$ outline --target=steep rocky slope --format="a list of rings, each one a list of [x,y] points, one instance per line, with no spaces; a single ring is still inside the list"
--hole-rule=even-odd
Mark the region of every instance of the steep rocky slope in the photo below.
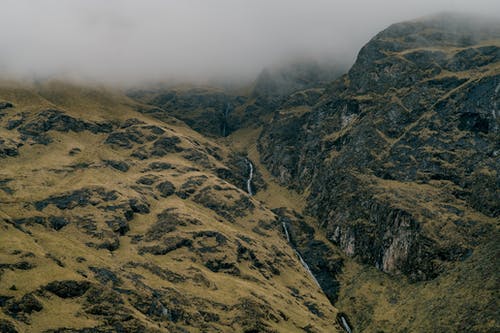
[[[220,87],[183,85],[150,89],[132,89],[126,94],[134,99],[150,105],[150,108],[140,109],[144,113],[149,114],[159,119],[172,116],[182,120],[192,128],[200,133],[213,137],[226,137],[236,130],[266,123],[269,119],[269,113],[282,104],[291,105],[307,103],[315,103],[323,93],[325,85],[340,75],[340,67],[325,64],[321,64],[311,60],[305,60],[263,70],[253,84],[224,88]]]
[[[381,32],[362,48],[355,63],[346,75],[337,80],[313,107],[301,108],[280,107],[275,113],[272,122],[264,128],[259,140],[262,161],[281,183],[304,193],[307,197],[307,212],[316,217],[327,238],[340,247],[348,256],[392,275],[404,274],[411,282],[432,280],[443,274],[439,281],[448,281],[449,290],[432,289],[443,301],[432,300],[439,310],[433,312],[450,320],[437,331],[490,331],[491,325],[473,315],[462,316],[447,310],[449,306],[475,307],[475,311],[493,318],[498,288],[495,278],[487,278],[492,283],[482,299],[471,297],[458,302],[460,289],[472,291],[481,286],[478,269],[472,269],[471,279],[454,276],[464,282],[460,287],[449,281],[454,271],[465,270],[468,260],[488,262],[483,256],[489,251],[498,254],[498,221],[500,214],[500,63],[500,25],[496,22],[480,22],[462,17],[445,15],[427,19],[396,24]],[[357,313],[357,326],[373,332],[382,321],[392,322],[391,316],[381,315],[368,319],[361,304],[350,304],[351,311]],[[423,315],[413,314],[413,320],[398,329],[412,331],[431,314]],[[355,290],[363,285],[353,284],[350,295],[347,291],[341,304],[346,305],[357,296]],[[498,276],[498,261],[490,268],[492,276]]]
[[[378,34],[362,48],[354,65],[346,74],[327,85],[324,81],[332,77],[308,66],[261,73],[254,87],[241,91],[189,86],[127,91],[127,97],[118,92],[58,83],[31,85],[2,82],[0,91],[0,332],[336,332],[347,322],[352,332],[494,332],[498,331],[500,176],[500,24],[452,15],[442,16],[396,24]],[[249,162],[253,172],[248,194]]]
[[[251,332],[336,331],[335,310],[302,266],[296,254],[284,238],[279,216],[261,202],[249,196],[244,185],[248,174],[245,158],[212,141],[208,140],[173,118],[165,117],[160,121],[138,112],[145,107],[117,93],[57,83],[29,86],[6,82],[1,85],[0,136],[1,143],[0,174],[0,327],[2,332]]]

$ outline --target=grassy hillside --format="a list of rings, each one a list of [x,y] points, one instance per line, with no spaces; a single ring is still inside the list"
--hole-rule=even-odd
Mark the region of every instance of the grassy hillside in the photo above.
[[[1,327],[23,332],[74,331],[92,328],[96,331],[232,332],[237,331],[258,332],[321,332],[334,330],[336,311],[310,278],[285,240],[274,213],[265,204],[234,185],[246,179],[246,169],[238,170],[231,149],[205,138],[175,119],[158,120],[137,112],[142,106],[117,92],[53,82],[32,86],[1,83],[0,99],[13,105],[0,111],[0,135],[3,155],[0,161],[0,285]]]

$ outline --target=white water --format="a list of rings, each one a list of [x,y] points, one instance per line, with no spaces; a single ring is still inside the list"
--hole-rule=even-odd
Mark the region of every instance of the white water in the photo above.
[[[323,290],[321,286],[307,264],[298,251],[294,248],[292,243],[290,237],[286,223],[283,220],[282,224],[283,228],[287,241],[299,259],[299,260],[311,277],[320,290],[323,292]],[[349,325],[346,320],[342,315],[341,317],[341,322],[344,329],[345,329],[347,333],[352,333],[352,331]]]
[[[252,196],[253,196],[251,184],[253,176],[253,165],[250,160],[247,159],[247,161],[249,165],[249,171],[250,169],[249,177],[247,181],[247,190],[249,195]]]
[[[348,324],[346,320],[343,316],[341,316],[341,320],[342,324],[347,332],[350,333],[352,333],[352,331]]]
[[[299,252],[296,250],[294,250],[300,261],[303,266],[310,275],[313,280],[320,289],[322,290],[322,289],[319,283],[310,269],[308,265],[303,259]]]
[[[306,270],[310,275],[313,280],[320,289],[321,291],[322,289],[319,283],[310,269],[308,265],[297,250],[295,249],[291,243],[290,238],[287,227],[285,222],[282,222],[282,225],[288,242],[292,248],[295,252],[301,263]]]
[[[285,222],[282,222],[283,227],[288,243],[290,243],[290,239],[289,235]]]
[[[304,267],[311,277],[320,290],[323,291],[323,290],[321,286],[305,261],[302,257],[300,253],[294,248],[292,243],[291,242],[290,237],[286,223],[283,220],[282,224],[283,228],[287,241],[290,245],[291,247],[294,251],[302,265]],[[352,330],[343,315],[340,318],[343,327],[347,333],[352,333]]]

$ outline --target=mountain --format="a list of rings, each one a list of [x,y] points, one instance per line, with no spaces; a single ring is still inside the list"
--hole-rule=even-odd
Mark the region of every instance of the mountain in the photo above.
[[[331,327],[336,311],[305,270],[284,236],[277,214],[247,193],[248,164],[244,157],[202,136],[174,118],[158,120],[137,111],[146,107],[116,92],[53,82],[34,86],[3,84],[0,91],[4,103],[1,115],[1,207],[0,324],[3,332],[192,332],[196,331],[219,332],[272,332],[276,330],[321,332]]]
[[[232,88],[225,88],[210,86],[178,85],[145,89],[132,89],[126,93],[131,98],[154,107],[141,111],[161,120],[164,116],[168,117],[173,116],[183,121],[195,130],[205,135],[213,137],[226,137],[237,130],[258,125],[263,125],[268,122],[270,113],[282,104],[312,103],[321,96],[326,85],[334,79],[340,76],[340,69],[333,65],[324,64],[311,60],[303,60],[285,65],[264,69],[253,83],[246,86],[236,86]]]
[[[37,84],[0,81],[0,332],[493,332],[498,331],[500,176],[500,24],[460,15],[445,14],[392,25],[365,44],[349,71],[338,78],[338,71],[307,62],[264,71],[247,90],[187,85],[123,91],[52,81]]]
[[[500,115],[498,107],[500,98],[500,25],[469,20],[455,16],[445,15],[416,21],[396,24],[381,32],[362,48],[355,63],[348,73],[333,83],[317,104],[305,111],[284,107],[274,114],[273,121],[265,126],[259,140],[262,161],[280,183],[297,190],[307,197],[306,212],[315,217],[325,236],[356,261],[410,282],[408,286],[420,300],[387,291],[385,302],[394,300],[393,311],[371,316],[363,311],[376,312],[377,303],[362,304],[359,288],[367,287],[367,281],[349,282],[351,290],[339,304],[351,314],[356,313],[355,326],[373,332],[374,326],[387,327],[382,321],[393,321],[392,331],[489,331],[484,318],[493,318],[498,296],[498,259],[498,220],[500,213]],[[429,311],[406,313],[399,310],[401,301],[413,303],[412,307],[431,306]],[[471,268],[471,261],[482,262],[484,267]],[[463,296],[464,289],[472,291],[469,296]],[[424,291],[433,293],[426,296],[419,294]],[[450,307],[462,309],[452,313]],[[448,285],[443,291],[438,284]]]

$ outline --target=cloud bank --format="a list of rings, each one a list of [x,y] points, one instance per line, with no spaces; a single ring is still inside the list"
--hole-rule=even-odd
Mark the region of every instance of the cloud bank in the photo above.
[[[500,0],[428,0],[412,1],[390,0],[252,0],[11,0],[0,0],[2,15],[0,22],[0,75],[43,78],[55,76],[72,76],[112,83],[136,83],[162,80],[194,80],[252,78],[264,67],[300,58],[309,58],[321,61],[336,62],[345,66],[353,62],[359,48],[378,32],[393,23],[445,11],[483,14],[500,13]]]

